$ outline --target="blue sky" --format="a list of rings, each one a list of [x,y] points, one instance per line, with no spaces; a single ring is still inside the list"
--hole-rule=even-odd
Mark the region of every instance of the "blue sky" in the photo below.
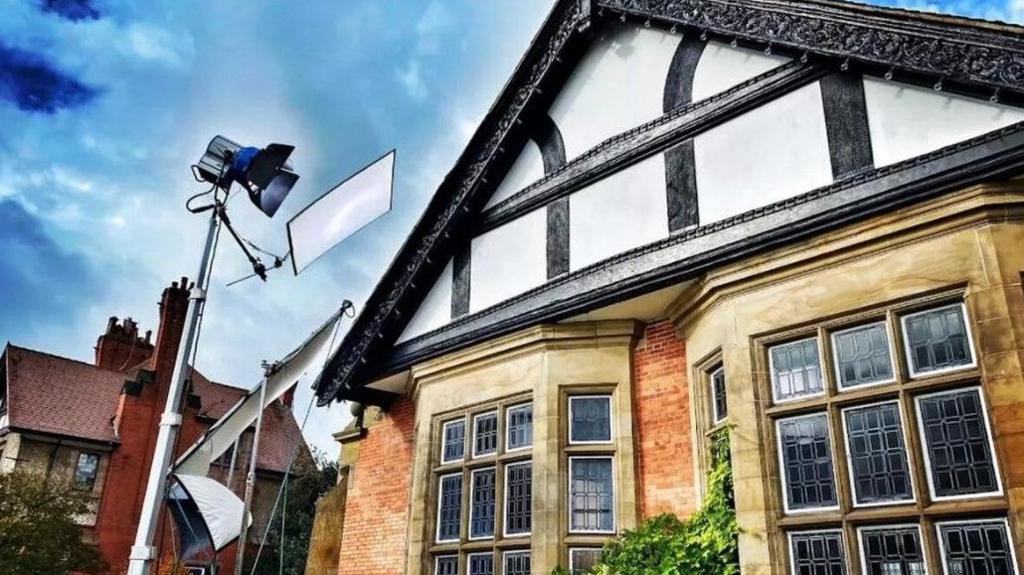
[[[224,284],[249,272],[246,261],[226,241],[221,244],[197,365],[211,378],[247,387],[258,381],[260,360],[280,357],[303,338],[346,297],[360,305],[506,79],[550,7],[552,0],[346,0],[342,2],[279,2],[171,0],[0,0],[0,301],[0,340],[87,360],[108,316],[132,316],[154,331],[160,289],[182,275],[194,275],[206,222],[183,211],[184,198],[200,190],[188,172],[214,134],[261,146],[273,141],[296,144],[293,162],[303,179],[273,222],[241,202],[233,217],[246,236],[272,251],[286,252],[284,222],[339,180],[391,148],[399,149],[394,212],[352,238],[297,278],[279,270],[265,286],[253,281],[228,289]],[[885,2],[883,4],[1024,22],[1024,0]],[[313,412],[308,438],[333,453],[329,434],[344,424],[347,409],[337,406]],[[310,394],[303,382],[297,404],[300,418]]]

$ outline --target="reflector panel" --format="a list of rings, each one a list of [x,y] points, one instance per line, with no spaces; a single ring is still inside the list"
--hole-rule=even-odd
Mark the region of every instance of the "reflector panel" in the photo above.
[[[315,201],[292,219],[287,225],[294,272],[297,274],[336,245],[389,211],[392,205],[393,175],[396,151],[392,151],[339,184]]]

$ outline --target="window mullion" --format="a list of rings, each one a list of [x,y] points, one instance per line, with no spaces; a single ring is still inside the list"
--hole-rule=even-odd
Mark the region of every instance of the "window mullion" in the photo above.
[[[828,419],[832,444],[833,458],[833,472],[835,476],[835,480],[840,511],[845,516],[853,510],[853,496],[852,487],[849,482],[848,457],[845,432],[840,408],[831,402],[828,408]]]

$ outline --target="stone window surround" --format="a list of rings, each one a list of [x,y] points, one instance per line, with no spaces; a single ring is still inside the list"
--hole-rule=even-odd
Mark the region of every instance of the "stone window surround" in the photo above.
[[[455,556],[459,559],[460,573],[465,571],[466,556],[471,552],[483,552],[489,549],[504,549],[506,544],[528,549],[530,543],[530,534],[508,535],[504,533],[506,472],[509,466],[532,461],[532,450],[521,449],[505,453],[505,418],[498,417],[498,446],[495,452],[442,462],[444,428],[453,422],[464,421],[468,431],[476,427],[472,424],[478,416],[496,413],[504,413],[507,408],[529,403],[531,397],[520,394],[479,404],[468,406],[457,412],[448,412],[434,417],[434,424],[437,449],[431,459],[430,498],[434,512],[430,514],[430,521],[436,533],[438,525],[440,479],[461,473],[463,480],[461,499],[460,537],[452,540],[438,541],[435,537],[429,548],[436,562],[436,557]],[[473,472],[482,469],[496,469],[494,528],[494,536],[470,538],[469,523],[472,513],[472,494]],[[464,450],[475,447],[475,433],[465,433],[464,438]]]
[[[435,555],[459,553],[461,570],[465,570],[468,553],[493,552],[498,565],[507,550],[530,549],[534,571],[543,572],[568,564],[568,548],[601,547],[613,534],[568,534],[568,455],[565,450],[568,437],[567,401],[568,395],[611,394],[614,432],[612,444],[571,446],[582,454],[614,450],[615,513],[617,533],[635,527],[638,517],[632,410],[632,351],[642,332],[642,325],[633,321],[610,320],[537,326],[413,367],[410,393],[417,402],[417,421],[414,434],[414,468],[411,504],[411,534],[406,571],[407,575],[427,575],[433,572]],[[559,484],[558,492],[541,493],[538,486],[533,495],[533,528],[531,537],[470,542],[466,536],[459,545],[435,545],[428,535],[434,530],[437,487],[433,480],[440,452],[440,423],[463,414],[533,404],[533,448],[505,453],[507,416],[499,416],[499,456],[511,459],[533,458],[534,486]],[[494,455],[453,465],[462,469],[493,460]],[[499,498],[503,497],[503,486],[499,486]],[[500,538],[500,517],[496,529]]]
[[[904,344],[903,316],[964,301],[965,289],[955,288],[875,307],[752,338],[756,350],[755,367],[763,375],[754,379],[766,397],[773,398],[768,349],[775,344],[817,337],[822,365],[834,365],[831,333],[879,321],[886,323],[896,382],[840,390],[834,369],[822,369],[825,394],[790,402],[768,403],[761,408],[762,433],[770,436],[764,445],[777,445],[773,422],[788,415],[823,412],[828,414],[834,470],[841,510],[806,513],[784,513],[783,509],[778,452],[767,458],[766,495],[778,511],[768,513],[780,534],[800,532],[815,528],[823,530],[844,526],[843,539],[851,572],[860,572],[860,555],[849,551],[858,549],[859,528],[870,528],[892,523],[921,525],[922,541],[930,571],[942,568],[935,526],[939,523],[1004,518],[1011,508],[1004,493],[975,496],[967,506],[964,501],[935,501],[927,490],[916,487],[926,484],[926,471],[918,427],[916,398],[938,391],[976,388],[986,403],[985,390],[977,364],[932,374],[911,374]],[[848,456],[841,409],[887,401],[898,401],[915,490],[913,501],[861,510],[862,505],[854,507],[848,469]],[[772,544],[787,566],[791,566],[788,536],[774,538]],[[964,307],[966,324],[972,351],[976,360],[975,341],[977,337]],[[993,451],[999,479],[1003,481],[998,452]],[[988,421],[990,439],[995,431]]]

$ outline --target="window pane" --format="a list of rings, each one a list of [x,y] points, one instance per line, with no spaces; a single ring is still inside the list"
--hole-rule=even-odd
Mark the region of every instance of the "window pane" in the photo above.
[[[462,474],[447,475],[440,478],[438,523],[437,536],[438,541],[445,541],[458,540],[460,533],[462,485]]]
[[[492,412],[474,417],[474,456],[483,455],[496,452],[497,448],[497,439],[498,435],[497,426],[498,421],[496,412]]]
[[[934,495],[940,497],[989,493],[999,491],[999,486],[979,389],[968,390],[922,397],[917,401]]]
[[[74,480],[76,485],[90,489],[94,487],[98,470],[99,456],[91,453],[80,453],[76,466]]]
[[[471,511],[470,526],[470,537],[474,538],[483,537],[490,537],[494,534],[496,470],[492,468],[473,471],[472,478]]]
[[[574,532],[609,532],[614,530],[614,522],[613,509],[614,501],[612,481],[612,461],[610,457],[600,458],[570,458],[570,530]]]
[[[532,463],[520,463],[507,466],[506,471],[505,500],[505,533],[510,535],[531,533],[532,479]]]
[[[570,549],[570,558],[569,562],[571,575],[582,575],[589,572],[595,566],[599,560],[601,555],[601,549]]]
[[[846,388],[893,380],[893,371],[888,340],[884,322],[839,332],[834,335],[834,349],[840,386]]]
[[[909,500],[913,498],[910,473],[902,428],[902,422],[898,404],[896,402],[844,410],[848,449],[856,504],[869,504]]]
[[[780,401],[815,395],[823,393],[823,386],[820,368],[817,338],[808,339],[776,346],[770,349],[770,353],[772,368],[772,376],[775,400]]]
[[[459,420],[446,423],[443,427],[443,440],[442,463],[457,461],[463,459],[464,455],[465,437],[465,420]]]
[[[570,411],[570,442],[611,442],[610,396],[602,397],[571,397],[569,401]]]
[[[920,533],[918,527],[895,527],[891,528],[864,529],[860,532],[866,575],[925,575],[925,560],[920,538]]]
[[[973,360],[969,346],[968,335],[963,315],[963,307],[957,304],[904,317],[908,353],[914,374],[920,374],[972,364]]]
[[[727,416],[726,383],[724,369],[720,368],[713,373],[711,377],[713,416],[716,424],[724,420]]]
[[[792,534],[790,538],[790,551],[794,575],[845,575],[845,550],[843,545],[841,532],[822,532],[820,533],[810,533]]]
[[[784,488],[788,510],[796,510],[833,507],[837,505],[837,500],[829,439],[828,420],[824,413],[778,421],[779,437],[785,483]]]
[[[533,415],[532,404],[513,407],[508,410],[508,419],[507,423],[508,431],[508,442],[507,449],[511,450],[526,447],[532,445],[533,436],[532,431]]]
[[[494,562],[492,553],[480,553],[478,554],[470,554],[468,557],[468,565],[469,575],[494,575]]]
[[[954,524],[939,524],[938,529],[947,573],[951,575],[1002,575],[1015,573],[1012,555],[1013,551],[1004,522],[1000,520]]]
[[[457,556],[444,556],[442,557],[437,557],[436,562],[436,575],[457,575],[458,571],[458,560]]]
[[[530,552],[521,551],[515,552],[506,552],[504,556],[504,570],[503,575],[531,575],[531,567]]]

